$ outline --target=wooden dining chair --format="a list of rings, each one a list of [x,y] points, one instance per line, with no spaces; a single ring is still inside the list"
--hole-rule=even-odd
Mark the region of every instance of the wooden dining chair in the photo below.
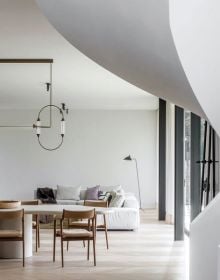
[[[61,251],[62,267],[64,267],[63,241],[64,242],[77,241],[88,241],[87,255],[87,259],[89,260],[90,252],[90,241],[94,242],[93,243],[93,250],[94,266],[96,266],[96,258],[95,237],[95,209],[91,209],[93,210],[77,211],[73,211],[63,210],[63,213],[62,218],[60,222],[60,229],[57,229],[57,219],[54,219],[54,231],[53,252],[53,260],[55,261],[56,240],[56,236],[61,238]],[[68,221],[70,219],[81,219],[85,221],[86,219],[87,223],[87,226],[83,228],[73,229],[75,228],[69,228],[65,229],[64,226],[64,221]]]
[[[35,249],[36,253],[38,250],[39,247],[40,249],[40,229],[39,214],[33,214],[32,217],[32,227],[35,231],[36,234],[34,235],[36,236]],[[39,204],[39,200],[29,200],[25,201],[21,201],[21,205],[37,205]]]
[[[21,210],[0,212],[0,221],[7,221],[12,220],[16,221],[20,220],[20,228],[16,230],[6,229],[2,230],[1,228],[0,230],[0,242],[20,241],[22,242],[22,246],[23,264],[23,268],[25,265],[25,251],[24,232],[24,211],[22,208]]]
[[[103,220],[102,222],[97,222],[98,218],[97,220],[97,214],[96,217],[96,229],[103,229],[105,232],[106,245],[107,249],[109,249],[108,234],[107,224],[106,219],[106,214],[104,213],[102,214]],[[84,203],[85,206],[97,207],[101,207],[106,208],[108,207],[108,202],[106,201],[95,201],[85,200]]]
[[[97,223],[97,214],[96,217],[95,224],[96,230],[99,229],[103,229],[105,232],[106,245],[107,249],[109,249],[108,234],[107,224],[106,220],[106,216],[103,212],[102,217],[103,217],[103,221]],[[102,207],[104,208],[108,207],[108,203],[107,201],[95,200],[85,200],[84,202],[84,206],[98,207]],[[82,221],[73,221],[69,220],[68,223],[68,227],[71,228],[83,228],[87,226],[86,222]],[[67,250],[68,248],[68,243],[67,245]]]

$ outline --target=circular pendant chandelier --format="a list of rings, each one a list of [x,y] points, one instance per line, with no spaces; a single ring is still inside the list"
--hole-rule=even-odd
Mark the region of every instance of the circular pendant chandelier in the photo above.
[[[33,125],[34,128],[36,128],[36,133],[38,140],[39,143],[42,148],[48,151],[53,151],[59,149],[63,143],[63,141],[65,133],[65,122],[63,110],[65,110],[65,105],[66,104],[62,103],[63,108],[62,109],[57,106],[52,104],[42,107],[40,111],[39,112],[36,124]],[[41,114],[46,108],[50,108],[50,114],[52,109],[53,108],[57,109],[61,116],[60,133],[61,138],[60,142],[57,146],[53,147],[47,147],[43,144],[42,143],[40,138],[41,134],[41,128],[49,128],[46,126],[42,126],[41,123]]]
[[[41,108],[38,114],[36,124],[32,125],[34,126],[32,127],[36,129],[36,133],[39,145],[44,149],[48,151],[53,151],[58,149],[62,146],[64,138],[65,132],[65,124],[64,113],[68,114],[68,110],[66,107],[65,103],[61,103],[61,108],[53,104],[52,103],[52,63],[50,63],[50,82],[47,82],[46,85],[46,91],[49,92],[50,96],[50,103],[47,105]],[[49,147],[44,145],[41,140],[40,135],[41,137],[41,129],[47,128],[52,128],[52,109],[54,108],[59,112],[61,117],[60,124],[60,141],[58,145],[54,147]],[[50,112],[49,117],[49,125],[42,125],[41,122],[41,113],[48,108],[49,108]]]

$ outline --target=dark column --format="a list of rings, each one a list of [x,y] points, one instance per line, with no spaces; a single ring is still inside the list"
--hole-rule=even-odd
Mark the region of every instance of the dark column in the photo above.
[[[201,206],[200,202],[201,192],[201,183],[200,164],[196,162],[200,160],[200,153],[201,131],[201,118],[193,113],[191,113],[191,177],[190,181],[191,191],[191,222],[200,212]]]
[[[184,111],[181,107],[175,106],[175,233],[174,231],[175,240],[183,240],[184,236]]]
[[[159,220],[165,220],[166,218],[166,101],[159,99]]]

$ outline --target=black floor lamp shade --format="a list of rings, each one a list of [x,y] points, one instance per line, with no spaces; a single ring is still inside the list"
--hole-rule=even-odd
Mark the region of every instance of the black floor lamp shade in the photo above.
[[[128,156],[124,158],[124,160],[128,160],[131,161],[132,159],[130,155],[128,155]]]

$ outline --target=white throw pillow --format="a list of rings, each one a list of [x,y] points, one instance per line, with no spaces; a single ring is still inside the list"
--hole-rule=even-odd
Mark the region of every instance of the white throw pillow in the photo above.
[[[86,195],[86,191],[88,190],[84,189],[81,189],[80,194],[80,200],[85,200]]]
[[[121,185],[117,185],[115,186],[100,186],[100,191],[107,192],[115,191],[116,192],[121,194],[121,192],[123,192],[122,186]]]
[[[80,200],[80,193],[81,187],[69,187],[57,185],[57,192],[56,199],[59,200]]]
[[[109,207],[118,207],[118,208],[122,207],[125,199],[124,195],[118,194],[115,196],[116,197],[112,199],[109,205]]]

